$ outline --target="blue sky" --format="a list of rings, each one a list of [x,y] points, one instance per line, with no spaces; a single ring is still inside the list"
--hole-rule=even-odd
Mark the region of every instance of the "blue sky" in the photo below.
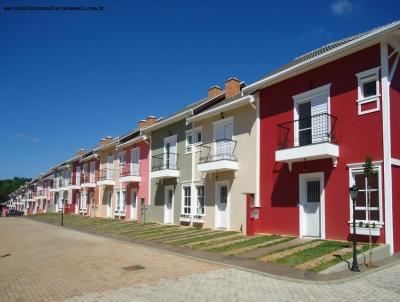
[[[336,0],[331,1],[145,1],[141,3],[133,1],[0,1],[0,114],[0,178],[19,176],[34,177],[56,164],[71,157],[78,148],[90,148],[106,135],[117,136],[135,128],[139,120],[150,115],[165,116],[192,102],[205,97],[209,87],[216,84],[222,86],[228,77],[235,76],[249,84],[275,68],[308,51],[334,40],[400,19],[399,1]],[[103,5],[105,10],[98,12],[3,11],[4,5],[26,4],[37,5],[74,5]]]

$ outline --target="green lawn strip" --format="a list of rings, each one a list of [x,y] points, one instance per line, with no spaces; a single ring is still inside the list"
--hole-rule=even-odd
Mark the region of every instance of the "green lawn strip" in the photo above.
[[[221,253],[225,253],[231,250],[242,248],[249,246],[258,244],[264,242],[266,242],[280,238],[282,236],[276,235],[267,235],[265,236],[248,237],[248,239],[238,242],[218,247],[208,250],[208,251],[212,252]]]
[[[122,235],[129,233],[137,233],[141,234],[141,233],[156,229],[158,229],[158,228],[151,226],[149,226],[137,224],[138,225],[131,225],[119,228],[114,229],[113,228],[112,233],[114,233]]]
[[[197,228],[186,228],[178,230],[167,231],[161,234],[155,234],[146,238],[149,239],[154,240],[165,239],[167,240],[168,238],[180,235],[183,235],[196,234],[204,230],[205,229]]]
[[[160,232],[148,233],[144,233],[141,237],[146,239],[153,240],[153,238],[158,238],[162,236],[164,236],[176,234],[190,231],[191,228],[186,227],[182,226],[178,226],[177,228],[171,228],[158,231]]]
[[[342,257],[337,257],[334,259],[333,260],[321,263],[321,264],[310,269],[310,271],[319,272],[320,272],[334,265],[343,261],[344,259],[347,260],[351,258],[352,258],[352,253],[347,253],[347,254],[340,256]],[[363,244],[360,249],[357,249],[357,254],[360,254],[365,252],[369,250],[369,245],[367,244]],[[373,243],[372,245],[372,249],[380,245],[379,244]]]
[[[300,264],[322,256],[343,248],[350,246],[350,243],[344,242],[330,241],[326,241],[321,244],[317,246],[306,249],[293,254],[286,257],[281,258],[271,261],[274,263],[281,264],[289,266],[295,266]]]
[[[92,229],[96,230],[97,231],[111,233],[117,233],[120,231],[127,230],[127,229],[131,230],[135,229],[136,225],[136,223],[130,222],[123,222],[125,223],[117,224],[110,224],[109,226],[103,227],[93,227]]]
[[[167,229],[173,229],[182,228],[179,226],[174,226],[170,225],[172,226],[163,226],[145,229],[142,229],[134,230],[131,232],[129,232],[129,236],[140,237],[141,237],[148,234],[155,234],[160,233]]]
[[[236,249],[230,250],[224,253],[224,254],[229,255],[238,255],[248,251],[254,250],[259,248],[271,246],[282,243],[288,241],[292,240],[295,238],[293,237],[279,237],[279,238],[256,244],[242,247]]]
[[[231,234],[233,235],[223,237],[213,238],[212,239],[198,242],[191,243],[187,246],[189,246],[193,248],[203,250],[201,249],[211,248],[217,245],[225,245],[231,243],[232,241],[243,240],[247,238],[246,236],[239,234]]]
[[[109,230],[116,229],[122,227],[124,227],[127,223],[128,222],[118,220],[114,220],[108,223],[96,224],[95,224],[89,227],[100,231],[105,230]]]
[[[206,235],[216,232],[209,229],[202,229],[197,232],[180,234],[175,235],[160,239],[156,240],[162,243],[171,244],[171,243],[179,241],[185,239],[197,237]]]
[[[172,242],[170,243],[173,245],[184,245],[189,244],[193,242],[195,242],[207,240],[214,238],[220,237],[227,236],[237,233],[238,232],[228,231],[216,231],[207,235],[201,236],[197,236]]]

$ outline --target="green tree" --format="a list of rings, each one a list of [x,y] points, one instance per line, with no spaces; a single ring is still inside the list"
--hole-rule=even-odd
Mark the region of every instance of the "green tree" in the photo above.
[[[8,200],[9,199],[8,195],[16,190],[21,186],[32,179],[28,178],[20,177],[15,177],[12,179],[6,179],[0,180],[0,203],[2,203]]]

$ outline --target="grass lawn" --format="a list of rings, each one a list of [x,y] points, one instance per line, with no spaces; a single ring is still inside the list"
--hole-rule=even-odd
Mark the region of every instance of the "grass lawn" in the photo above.
[[[188,238],[183,239],[172,242],[169,244],[176,245],[184,245],[200,241],[203,241],[215,238],[223,237],[224,236],[228,236],[233,234],[237,234],[237,232],[231,231],[214,231],[216,232],[212,232],[203,236],[199,236]]]
[[[209,251],[219,253],[225,253],[231,250],[234,250],[250,246],[259,244],[264,242],[266,243],[269,241],[281,238],[281,236],[277,235],[269,235],[265,236],[247,237],[248,239],[234,243],[207,250]]]

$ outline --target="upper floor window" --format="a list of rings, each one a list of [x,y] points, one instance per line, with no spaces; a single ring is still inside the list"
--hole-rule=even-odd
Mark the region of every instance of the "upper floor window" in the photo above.
[[[202,128],[200,127],[198,127],[193,130],[187,130],[186,133],[186,153],[190,153],[192,148],[193,144],[196,145],[196,146],[201,144],[202,142]]]
[[[118,157],[119,165],[125,165],[125,160],[126,162],[125,155],[125,151],[121,152],[118,154]]]
[[[356,74],[358,81],[358,97],[357,101],[358,109],[358,114],[361,115],[381,110],[380,109],[380,104],[379,81],[379,71],[380,67],[375,67],[377,68],[370,69]]]

